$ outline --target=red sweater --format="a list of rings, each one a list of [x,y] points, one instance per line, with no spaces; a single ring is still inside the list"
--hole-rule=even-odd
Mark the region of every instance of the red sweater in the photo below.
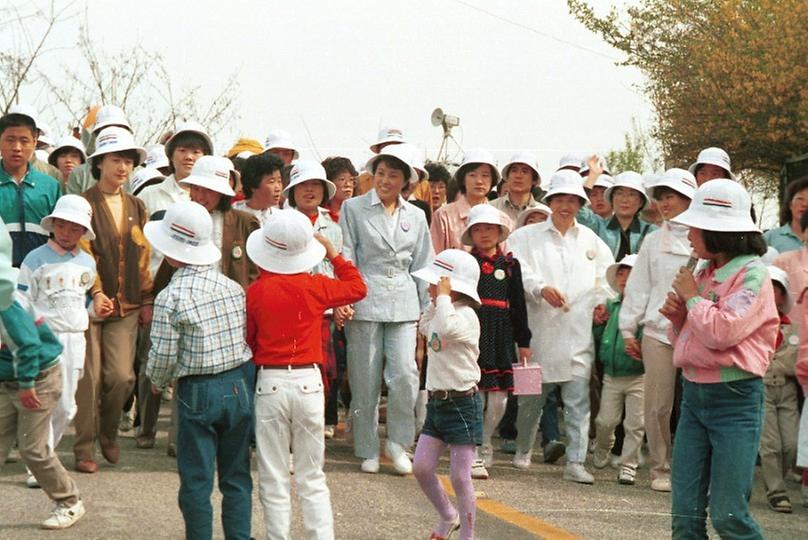
[[[332,260],[336,279],[319,274],[312,275],[307,273],[285,274],[262,272],[260,276],[247,290],[247,342],[253,353],[253,361],[258,365],[282,365],[323,364],[321,335],[323,313],[327,310],[359,301],[367,295],[367,288],[357,268],[340,255]]]

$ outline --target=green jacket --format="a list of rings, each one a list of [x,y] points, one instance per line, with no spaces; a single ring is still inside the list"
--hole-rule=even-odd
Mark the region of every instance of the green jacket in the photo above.
[[[625,351],[625,344],[619,328],[619,319],[622,295],[616,299],[607,301],[606,307],[610,315],[605,325],[595,325],[593,330],[597,349],[597,360],[603,364],[605,374],[615,377],[640,375],[644,373],[643,363],[632,358]],[[637,339],[641,338],[642,331],[638,330]]]
[[[41,318],[35,321],[33,316],[16,301],[7,309],[0,311],[0,368],[0,381],[17,381],[20,388],[28,389],[35,387],[36,379],[42,371],[58,364],[63,347],[57,338]]]

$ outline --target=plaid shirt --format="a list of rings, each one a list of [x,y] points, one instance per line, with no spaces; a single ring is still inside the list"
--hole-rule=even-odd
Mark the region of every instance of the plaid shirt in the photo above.
[[[245,338],[246,318],[245,295],[242,287],[219,272],[212,266],[187,266],[178,269],[165,289],[158,294],[155,302],[151,333],[151,345],[146,373],[155,385],[162,388],[172,380],[191,375],[206,375],[220,373],[236,367],[250,360],[252,355]]]

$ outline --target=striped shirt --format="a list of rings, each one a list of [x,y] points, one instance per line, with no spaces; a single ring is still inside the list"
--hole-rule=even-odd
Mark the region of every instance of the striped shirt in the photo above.
[[[245,295],[242,287],[216,270],[214,265],[204,266],[185,266],[176,271],[167,287],[159,293],[155,301],[151,332],[151,346],[146,374],[157,387],[165,387],[170,381],[191,375],[207,375],[219,373],[232,369],[250,360],[252,354],[246,342],[246,318]]]

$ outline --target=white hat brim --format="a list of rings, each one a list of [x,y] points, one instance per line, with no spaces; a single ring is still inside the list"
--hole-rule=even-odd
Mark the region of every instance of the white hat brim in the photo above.
[[[410,184],[417,183],[419,180],[418,172],[414,167],[402,159],[396,156],[389,154],[379,154],[372,157],[366,162],[365,169],[373,176],[373,165],[375,162],[383,157],[391,157],[397,159],[403,163],[409,168],[410,174],[409,178],[406,180]]]
[[[326,186],[327,190],[326,196],[326,200],[333,198],[336,192],[336,187],[334,183],[329,180],[325,178],[308,178],[299,181],[295,183],[291,183],[283,189],[283,193],[284,197],[288,199],[292,188],[303,183],[304,182],[310,180],[320,180],[324,182]]]
[[[430,284],[436,285],[439,281],[441,277],[446,276],[450,278],[451,286],[452,290],[456,292],[461,293],[471,298],[479,304],[481,302],[477,290],[477,283],[472,284],[452,276],[447,273],[438,274],[430,265],[410,273],[414,277],[420,279]]]
[[[751,217],[737,218],[731,218],[721,215],[708,215],[700,209],[691,207],[670,220],[670,222],[704,230],[720,232],[752,232],[761,233],[760,229],[752,222]]]
[[[40,226],[48,232],[53,234],[53,227],[52,220],[56,218],[71,222],[85,227],[86,231],[82,238],[89,241],[95,240],[96,236],[92,228],[90,221],[76,216],[75,214],[74,214],[55,211],[41,219]]]
[[[258,229],[250,234],[246,243],[247,256],[258,266],[266,271],[281,274],[294,274],[307,272],[322,261],[326,254],[326,248],[316,240],[312,238],[306,250],[301,253],[292,256],[286,255],[281,251],[276,249],[269,249],[263,239],[263,229]]]
[[[554,189],[549,190],[542,199],[542,202],[546,204],[550,198],[556,195],[574,195],[579,197],[585,201],[589,201],[587,195],[582,185],[575,187],[566,187],[566,186]]]
[[[681,182],[673,182],[665,180],[661,180],[646,189],[649,197],[656,199],[654,190],[661,187],[665,187],[674,191],[691,200],[694,198],[695,190],[691,188],[689,193],[683,188]]]
[[[650,202],[650,200],[645,190],[637,188],[637,187],[625,184],[613,184],[605,190],[604,197],[611,205],[612,203],[611,197],[615,189],[620,188],[625,188],[633,190],[641,194],[643,203],[638,211],[642,211]]]
[[[211,242],[197,246],[194,246],[176,241],[166,234],[162,221],[151,221],[145,224],[143,231],[147,239],[153,248],[165,256],[183,263],[191,265],[210,265],[215,263],[221,259],[221,251]]]
[[[689,166],[688,171],[696,177],[696,167],[699,165],[713,165],[718,167],[728,172],[730,179],[737,181],[736,175],[726,168],[723,164],[712,161],[707,160],[703,161],[697,161],[693,163]]]
[[[144,148],[136,146],[129,146],[129,147],[110,149],[106,149],[101,151],[97,151],[88,157],[87,159],[93,164],[96,159],[104,155],[109,154],[129,151],[132,150],[136,151],[139,157],[139,162],[134,166],[138,166],[144,162],[146,158],[146,152]]]
[[[230,186],[228,181],[221,179],[213,180],[207,177],[195,176],[193,174],[181,180],[180,183],[195,185],[202,187],[226,196],[235,196],[235,192]]]
[[[500,228],[500,233],[498,243],[502,243],[508,238],[510,231],[508,227],[501,223],[495,223],[487,221],[478,221],[468,225],[463,232],[460,239],[462,244],[469,246],[473,245],[473,242],[471,238],[471,230],[474,225],[481,224],[485,224],[498,225]]]

